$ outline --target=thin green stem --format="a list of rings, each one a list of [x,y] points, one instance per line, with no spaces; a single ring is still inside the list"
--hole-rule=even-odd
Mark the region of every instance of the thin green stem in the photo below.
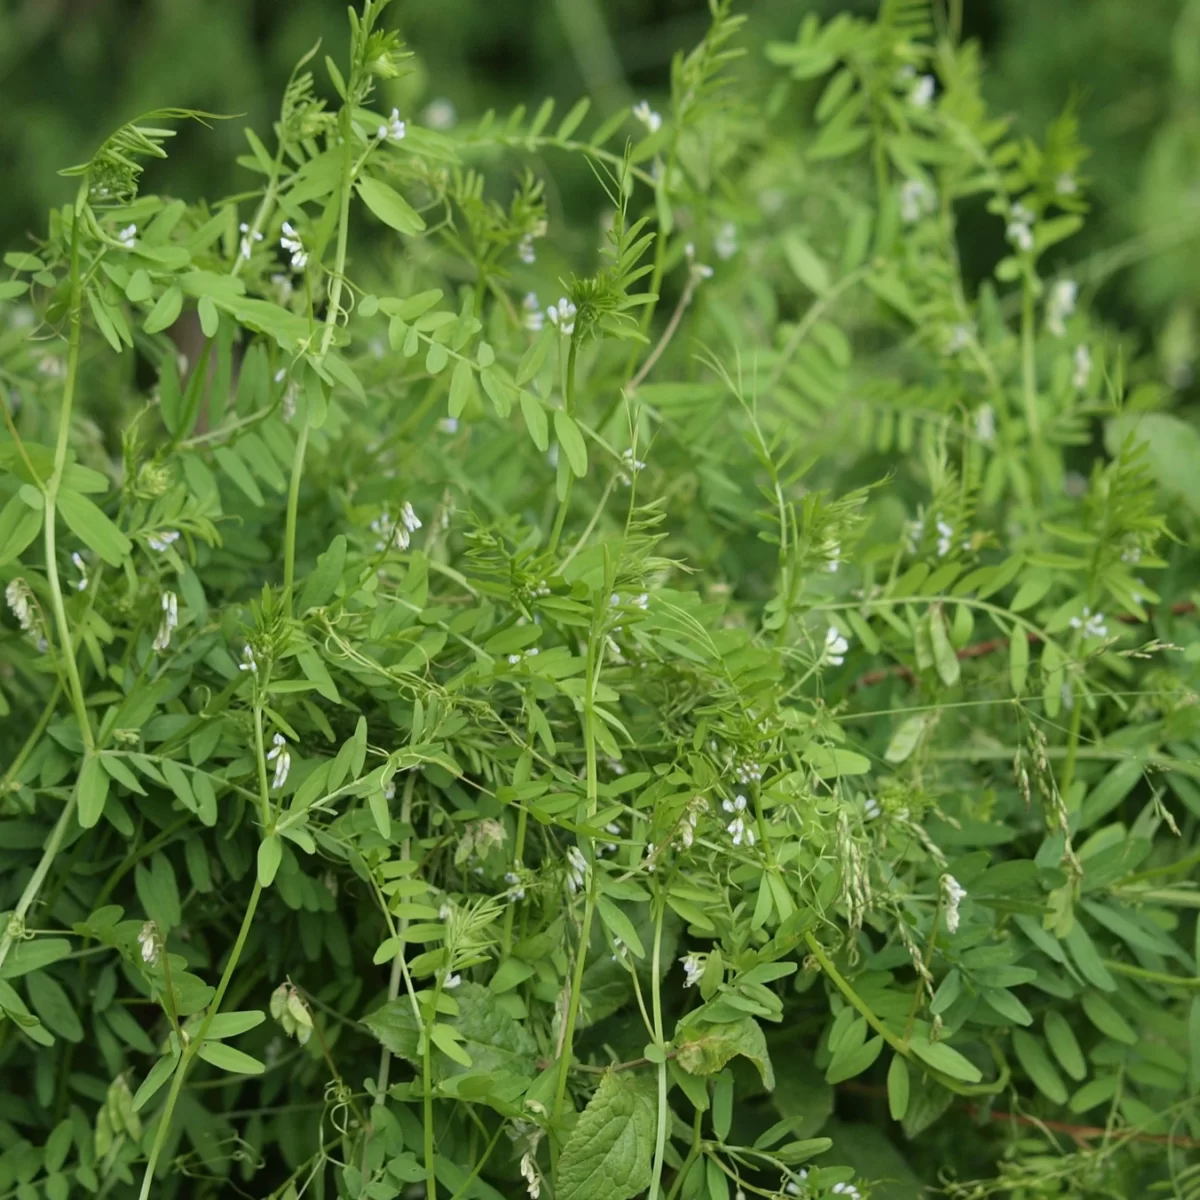
[[[667,1196],[667,1200],[675,1200],[691,1168],[701,1155],[703,1146],[702,1133],[703,1111],[698,1108],[694,1109],[692,1142],[687,1155],[682,1164]]]
[[[238,935],[206,1017],[200,1028],[184,1050],[174,1075],[164,1110],[159,1122],[139,1192],[139,1200],[147,1200],[152,1186],[155,1168],[169,1132],[173,1113],[187,1073],[202,1044],[213,1019],[217,1015],[243,950],[262,892],[262,885],[256,880]]]
[[[1023,285],[1021,327],[1022,390],[1032,453],[1032,478],[1037,492],[1041,460],[1041,433],[1035,356],[1034,352],[1035,334],[1034,295],[1032,281],[1027,277]]]
[[[283,594],[285,613],[291,617],[295,569],[295,550],[299,494],[310,427],[307,407],[301,421],[293,457],[287,502],[285,532]]]
[[[655,924],[652,957],[652,1008],[655,1045],[658,1053],[664,1057],[657,1065],[658,1100],[656,1137],[649,1200],[657,1200],[660,1195],[667,1131],[667,1096],[668,1088],[661,992],[661,959],[663,916],[663,901],[658,897],[655,906]]]
[[[555,552],[559,543],[570,504],[574,480],[574,471],[569,471],[562,501],[559,505],[548,548],[551,555]],[[574,409],[575,373],[577,346],[576,338],[572,336],[569,347],[565,375],[564,395],[565,399],[565,410],[568,416],[574,417]],[[560,443],[559,454],[563,453]]]

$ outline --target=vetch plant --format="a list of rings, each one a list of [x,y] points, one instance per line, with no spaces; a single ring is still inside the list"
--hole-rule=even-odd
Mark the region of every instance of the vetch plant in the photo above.
[[[351,9],[348,55],[298,63],[271,131],[246,130],[245,190],[192,203],[143,192],[143,169],[197,113],[165,109],[123,126],[68,176],[77,188],[0,282],[0,563],[9,613],[0,631],[1,1066],[18,1085],[0,1103],[0,1192],[17,1196],[528,1197],[586,1200],[868,1196],[888,1182],[960,1197],[1191,1194],[1200,1139],[1197,896],[1196,512],[1181,504],[1177,445],[1194,433],[1127,342],[1091,314],[1087,265],[1062,259],[1087,210],[1086,157],[1070,110],[1038,142],[1018,140],[981,98],[979,55],[939,4],[886,0],[873,21],[844,13],[760,50],[724,0],[699,45],[673,60],[669,93],[592,121],[589,103],[421,122],[397,85],[411,66],[381,0]],[[612,221],[567,229],[548,182],[564,159],[585,159]],[[963,277],[957,220],[975,199],[1006,250],[982,286]],[[168,332],[186,311],[204,334],[197,361],[182,363]]]

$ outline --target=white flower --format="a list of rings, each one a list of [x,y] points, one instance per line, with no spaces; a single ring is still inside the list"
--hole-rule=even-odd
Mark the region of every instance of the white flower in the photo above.
[[[23,632],[27,634],[34,634],[38,627],[38,620],[32,599],[32,594],[23,578],[17,577],[10,581],[5,592],[7,603],[20,625]]]
[[[291,759],[284,735],[277,732],[272,739],[272,748],[267,752],[266,761],[275,763],[274,775],[272,786],[276,791],[281,790],[286,782],[290,769]]]
[[[1103,614],[1097,613],[1092,613],[1090,607],[1085,605],[1080,616],[1070,618],[1070,627],[1082,630],[1084,636],[1100,638],[1107,636],[1107,628]]]
[[[406,134],[406,123],[400,119],[398,109],[393,107],[389,120],[378,127],[377,138],[381,141],[387,140],[395,143],[403,140]]]
[[[1018,249],[1023,252],[1028,252],[1032,250],[1034,244],[1032,232],[1030,226],[1023,221],[1011,220],[1006,227],[1006,235],[1009,241]]]
[[[945,557],[953,546],[953,526],[942,518],[940,514],[936,517],[936,528],[938,533],[937,552],[939,557]]]
[[[650,108],[648,101],[643,99],[632,107],[632,113],[635,118],[645,125],[650,134],[657,133],[662,125],[662,118],[660,114]]]
[[[1079,285],[1072,279],[1062,279],[1055,282],[1051,289],[1046,308],[1046,324],[1049,331],[1056,337],[1063,337],[1066,331],[1065,326],[1066,319],[1071,316],[1075,309]]]
[[[403,505],[401,513],[401,520],[406,530],[410,532],[414,532],[422,527],[422,523],[415,513],[410,502],[406,501]]]
[[[732,800],[726,799],[722,801],[722,808],[727,814],[741,813],[745,811],[747,807],[747,801],[745,795],[739,794]]]
[[[836,627],[831,625],[827,631],[825,639],[824,657],[826,661],[833,665],[838,666],[843,664],[845,655],[848,650],[848,641],[839,631]]]
[[[695,244],[689,241],[685,246],[685,255],[689,263],[689,270],[696,282],[711,278],[714,272],[711,266],[695,261]]]
[[[534,1158],[533,1150],[525,1152],[520,1161],[520,1171],[522,1176],[526,1181],[529,1200],[539,1200],[541,1188],[541,1179]]]
[[[752,827],[747,825],[743,817],[738,815],[727,827],[727,832],[730,834],[733,846],[741,846],[744,840],[748,846],[754,846],[756,837]]]
[[[544,327],[545,316],[541,310],[537,295],[530,291],[525,296],[522,302],[522,325],[525,330],[536,333],[541,331]]]
[[[933,98],[935,90],[935,78],[928,73],[919,77],[912,86],[908,94],[908,102],[916,108],[921,109],[928,107]]]
[[[573,845],[567,849],[568,879],[568,885],[573,893],[578,891],[583,887],[587,877],[589,869],[588,863],[578,846]]]
[[[141,959],[148,965],[155,965],[159,958],[159,931],[154,921],[145,921],[136,939],[140,947]]]
[[[147,541],[150,548],[160,553],[166,551],[170,545],[177,541],[180,535],[178,531],[170,530],[165,530],[148,536]]]
[[[431,128],[438,131],[447,131],[455,126],[457,119],[456,107],[448,98],[436,98],[427,106],[422,115],[424,122]]]
[[[760,782],[762,778],[762,767],[757,761],[747,760],[735,766],[735,775],[739,783],[743,785]]]
[[[527,265],[533,265],[536,261],[536,251],[534,243],[534,238],[532,234],[526,234],[519,240],[517,251],[519,259]]]
[[[990,404],[985,403],[976,411],[974,425],[977,438],[987,446],[994,442],[996,429],[995,418],[995,413]]]
[[[702,976],[706,965],[706,956],[695,953],[690,953],[679,960],[685,972],[685,987],[691,987],[697,984]]]
[[[80,577],[74,584],[76,590],[83,591],[87,589],[88,583],[88,578],[86,569],[86,565],[81,555],[77,552],[72,552],[71,557],[72,562],[79,572]]]
[[[713,241],[713,249],[718,258],[725,261],[731,258],[738,252],[738,233],[736,225],[731,222],[725,222],[720,227]]]
[[[250,259],[254,243],[263,241],[263,233],[256,229],[252,229],[247,223],[243,222],[238,226],[241,233],[239,252],[239,257],[244,260]]]
[[[286,306],[289,302],[294,292],[294,288],[290,278],[286,275],[281,273],[273,273],[270,277],[270,281],[277,291],[277,296],[280,304]]]
[[[557,304],[548,306],[546,313],[552,324],[564,335],[570,336],[574,332],[577,310],[575,305],[566,298],[560,298]]]
[[[821,548],[827,560],[825,564],[827,570],[832,573],[836,573],[840,567],[841,561],[841,548],[839,542],[831,539],[825,542]]]
[[[163,652],[168,648],[172,633],[178,624],[177,596],[173,591],[164,591],[161,597],[161,606],[163,614],[159,629],[153,642],[154,651]]]
[[[439,420],[436,426],[440,432],[451,434],[457,433],[459,429],[459,419],[454,417],[446,417]]]
[[[625,486],[631,486],[634,475],[646,468],[646,462],[636,458],[632,448],[627,448],[622,452],[620,468],[617,474]]]
[[[878,818],[881,812],[881,807],[877,799],[873,798],[869,798],[865,801],[864,808],[865,819],[872,820]]]
[[[946,874],[941,877],[941,886],[945,908],[945,922],[947,930],[950,934],[955,934],[959,928],[960,920],[959,906],[962,900],[968,895],[966,891],[953,876]]]
[[[1074,372],[1072,380],[1073,385],[1078,391],[1086,388],[1090,378],[1092,367],[1092,361],[1089,347],[1085,344],[1080,344],[1074,350]]]
[[[947,339],[944,352],[948,355],[952,355],[968,346],[972,340],[974,332],[973,327],[970,323],[959,323],[951,328],[949,337]]]
[[[1131,565],[1135,565],[1140,561],[1141,555],[1141,549],[1136,545],[1129,545],[1122,550],[1121,557],[1121,562]]]
[[[460,974],[450,974],[445,977],[443,988],[452,990],[460,986],[462,979]]]
[[[304,269],[309,258],[298,233],[289,221],[283,221],[280,242],[281,247],[291,255],[290,262],[293,270],[299,271]]]
[[[937,204],[936,196],[932,188],[921,179],[908,179],[902,185],[900,191],[900,209],[902,220],[907,224],[917,223],[923,216],[935,212]]]
[[[860,1200],[861,1194],[859,1190],[855,1185],[848,1183],[835,1183],[831,1189],[831,1194],[838,1195],[842,1195],[849,1198],[849,1200]]]
[[[130,224],[118,231],[116,236],[119,243],[124,249],[129,250],[134,248],[136,241],[137,228],[136,224]]]
[[[247,644],[243,647],[242,660],[238,665],[239,671],[247,671],[257,676],[258,666],[254,652],[251,645]]]

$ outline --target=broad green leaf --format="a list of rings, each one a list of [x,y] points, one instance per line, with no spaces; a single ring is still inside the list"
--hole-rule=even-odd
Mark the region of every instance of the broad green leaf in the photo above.
[[[316,568],[308,577],[301,592],[297,607],[300,613],[327,605],[334,594],[345,567],[347,544],[345,534],[337,534],[326,551],[318,556]]]
[[[887,1079],[887,1087],[889,1111],[893,1120],[902,1122],[907,1112],[910,1096],[910,1078],[906,1062],[900,1054],[894,1054],[890,1063]]]
[[[400,194],[385,183],[364,175],[357,182],[357,192],[371,212],[387,225],[403,234],[410,235],[418,233],[425,228],[425,222]]]
[[[930,609],[929,622],[929,632],[934,661],[939,677],[948,687],[958,683],[961,672],[961,665],[948,636],[943,613],[939,605]]]
[[[270,887],[274,880],[282,859],[282,842],[278,835],[273,834],[266,837],[260,842],[257,855],[257,876],[259,884],[264,888]]]
[[[1128,1045],[1136,1045],[1138,1040],[1137,1035],[1133,1029],[1108,1000],[1102,995],[1088,991],[1081,998],[1081,1003],[1085,1013],[1092,1024],[1104,1034],[1116,1041]]]
[[[19,493],[11,497],[0,511],[0,567],[18,558],[34,540],[42,528],[43,510],[30,507]]]
[[[129,539],[90,499],[73,489],[63,488],[58,495],[58,508],[67,524],[77,536],[111,566],[119,566],[130,553],[132,547]]]
[[[549,432],[546,411],[542,404],[533,394],[526,390],[521,390],[519,398],[522,415],[531,438],[538,450],[544,452],[549,448]]]
[[[84,1029],[70,997],[61,984],[46,971],[35,971],[28,976],[26,986],[31,1006],[44,1025],[53,1033],[72,1043],[80,1043],[84,1037]]]
[[[260,1010],[247,1010],[238,1012],[218,1013],[212,1018],[205,1036],[209,1039],[219,1040],[240,1035],[262,1024],[267,1015]]]
[[[978,1083],[982,1078],[982,1074],[976,1066],[955,1049],[943,1042],[931,1042],[924,1038],[915,1036],[910,1039],[910,1046],[914,1054],[925,1064],[950,1077],[970,1083]]]
[[[102,815],[109,792],[109,776],[103,769],[99,756],[91,755],[84,762],[78,781],[78,819],[81,826],[86,829],[94,827]]]
[[[0,967],[0,979],[11,979],[45,967],[68,956],[72,950],[72,943],[64,938],[39,937],[13,942],[6,959]]]
[[[1014,627],[1009,640],[1009,659],[1010,685],[1015,696],[1023,696],[1026,686],[1029,663],[1029,648],[1027,635],[1023,627]]]
[[[474,370],[466,360],[460,360],[456,365],[451,376],[448,406],[449,417],[457,418],[461,416],[475,390]]]
[[[140,1111],[145,1105],[168,1080],[174,1072],[177,1060],[168,1054],[161,1058],[154,1064],[136,1093],[133,1102],[134,1111]]]
[[[599,1087],[571,1131],[558,1164],[556,1200],[631,1200],[650,1184],[655,1124],[655,1103],[651,1083],[630,1073],[609,1072],[602,1079]]]
[[[198,1053],[200,1058],[223,1071],[236,1074],[255,1075],[262,1074],[266,1068],[262,1062],[243,1052],[222,1042],[206,1040],[200,1047]]]
[[[774,1086],[774,1076],[763,1031],[752,1017],[746,1017],[733,1023],[688,1026],[675,1038],[676,1062],[684,1070],[693,1075],[712,1075],[719,1071],[733,1058],[739,1056],[747,1058],[758,1068],[765,1087],[769,1090]]]
[[[1061,1077],[1045,1053],[1040,1039],[1022,1029],[1013,1032],[1013,1048],[1022,1067],[1036,1087],[1054,1104],[1065,1105],[1067,1101],[1067,1091]]]
[[[563,409],[555,409],[554,414],[554,424],[556,436],[575,476],[582,477],[587,474],[587,450],[583,436],[574,420]]]
[[[1083,1054],[1070,1023],[1058,1009],[1049,1009],[1045,1017],[1044,1024],[1045,1036],[1052,1052],[1065,1072],[1077,1082],[1086,1076],[1087,1070]]]
[[[469,1053],[461,1044],[454,1031],[448,1025],[438,1022],[433,1025],[430,1030],[430,1036],[435,1046],[454,1062],[461,1066],[468,1068],[473,1067],[472,1059]]]
[[[170,286],[159,298],[146,318],[143,327],[148,334],[159,333],[173,325],[182,311],[183,295],[178,287]]]

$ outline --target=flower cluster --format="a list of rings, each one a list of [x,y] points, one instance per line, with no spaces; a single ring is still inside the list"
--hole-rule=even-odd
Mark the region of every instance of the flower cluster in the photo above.
[[[406,135],[406,123],[400,119],[398,108],[393,108],[387,121],[379,126],[377,132],[378,141],[388,141],[396,143],[404,139]]]
[[[541,332],[544,327],[545,315],[541,310],[537,294],[529,291],[525,296],[522,302],[522,327],[530,332],[536,333]]]
[[[900,191],[900,209],[902,221],[907,224],[914,224],[924,216],[931,214],[937,209],[937,198],[933,189],[924,181],[917,179],[908,179],[902,185]]]
[[[243,648],[241,661],[238,665],[238,670],[248,672],[254,675],[258,674],[258,666],[255,654],[252,647],[247,643]]]
[[[308,254],[304,247],[301,239],[291,222],[285,220],[282,224],[282,230],[280,241],[281,248],[290,254],[290,263],[293,271],[301,271],[307,266]]]
[[[737,764],[734,769],[735,776],[739,784],[746,786],[761,782],[763,773],[761,764],[754,760],[746,760]]]
[[[162,941],[158,927],[154,921],[145,921],[137,937],[137,942],[140,948],[140,956],[144,964],[151,966],[156,965],[159,960]]]
[[[1078,284],[1072,279],[1060,279],[1052,285],[1046,307],[1046,327],[1056,337],[1064,337],[1066,332],[1065,322],[1075,311],[1078,293]]]
[[[696,953],[690,953],[679,959],[685,974],[684,987],[694,987],[700,980],[707,964],[707,955]]]
[[[393,520],[386,508],[378,518],[371,522],[370,528],[377,536],[376,549],[382,551],[394,546],[401,551],[407,551],[411,542],[411,534],[422,528],[422,522],[416,515],[410,502],[405,501],[402,507],[399,520]]]
[[[1033,249],[1034,241],[1031,227],[1035,219],[1034,213],[1021,203],[1012,205],[1006,230],[1006,235],[1009,241],[1019,250],[1027,253]]]
[[[573,334],[575,327],[575,320],[577,313],[577,308],[571,301],[564,297],[555,304],[548,306],[546,310],[546,315],[554,326],[565,336],[569,336]]]
[[[76,590],[83,591],[87,589],[88,585],[88,577],[85,563],[79,552],[72,552],[71,557],[72,562],[79,573],[79,579],[75,581],[74,586]]]
[[[23,633],[36,643],[40,649],[45,650],[48,644],[42,633],[42,623],[34,601],[33,594],[25,580],[17,576],[7,584],[5,592],[7,603],[17,620]]]
[[[832,665],[839,666],[844,663],[844,657],[848,650],[849,645],[847,640],[836,627],[831,625],[828,629],[825,639],[824,656],[825,660]]]
[[[266,760],[274,763],[274,776],[272,782],[273,789],[277,791],[281,790],[285,784],[290,771],[291,757],[284,735],[278,732],[273,735],[271,750],[267,751]]]
[[[294,1036],[301,1045],[306,1044],[311,1036],[313,1028],[312,1016],[305,1002],[291,983],[286,981],[274,990],[270,999],[270,1011],[272,1016],[281,1026],[288,1037]]]
[[[511,665],[516,665],[526,658],[537,656],[539,652],[538,648],[534,646],[523,652],[514,653],[507,655],[507,662]]]
[[[568,877],[567,881],[572,894],[580,891],[585,885],[589,870],[589,865],[581,850],[573,845],[567,851]]]
[[[650,134],[657,133],[661,127],[663,119],[659,113],[651,109],[648,101],[643,99],[632,107],[632,115],[645,126]]]
[[[132,250],[136,243],[137,228],[136,224],[129,224],[118,231],[116,237],[121,246],[126,250]]]
[[[1081,615],[1070,618],[1069,624],[1071,628],[1082,630],[1083,636],[1088,637],[1102,638],[1107,636],[1108,630],[1103,614],[1093,613],[1089,606],[1084,605]]]
[[[633,478],[636,474],[646,468],[646,462],[637,458],[632,448],[626,448],[622,453],[618,475],[624,486],[632,486]]]
[[[165,530],[147,536],[147,543],[152,550],[161,553],[166,551],[180,536],[179,531]]]
[[[944,904],[944,913],[946,929],[951,934],[955,934],[959,928],[960,920],[959,908],[962,901],[967,895],[966,891],[953,876],[946,874],[941,877],[941,886]]]
[[[159,628],[153,642],[153,649],[160,653],[165,652],[169,646],[172,633],[178,627],[178,608],[176,594],[172,591],[164,591],[161,597],[162,616]]]
[[[733,817],[726,827],[734,846],[740,846],[744,843],[749,847],[753,846],[757,840],[752,824],[747,824],[745,817],[747,806],[747,801],[744,795],[738,793],[732,801],[727,799],[722,802],[722,809]]]
[[[263,232],[253,228],[243,221],[239,226],[241,236],[239,246],[239,257],[243,260],[250,260],[254,244],[263,241]]]

